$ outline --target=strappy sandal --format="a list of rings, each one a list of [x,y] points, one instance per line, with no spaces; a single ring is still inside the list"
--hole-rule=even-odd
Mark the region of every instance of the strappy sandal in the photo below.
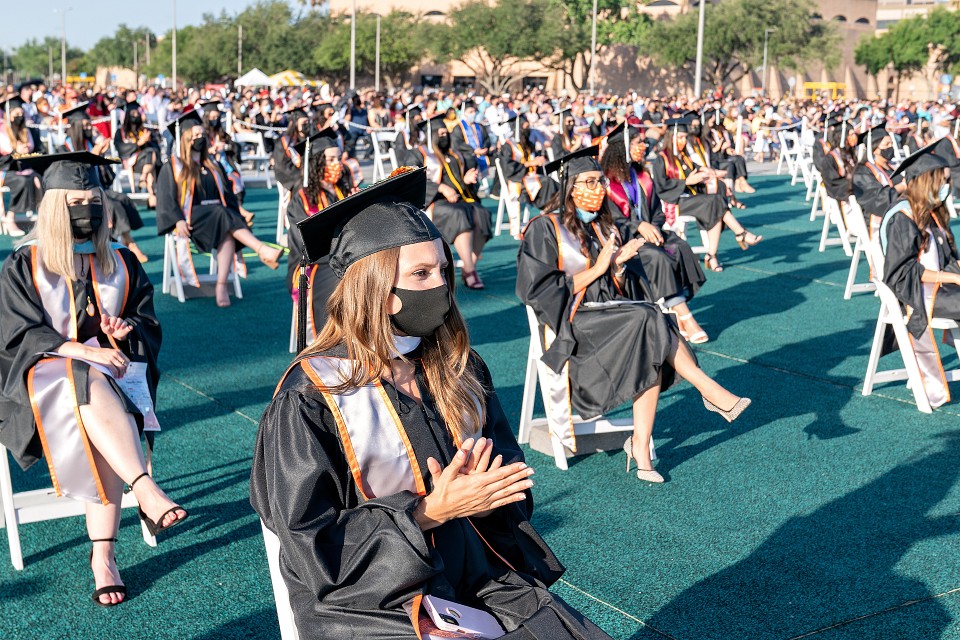
[[[160,516],[156,521],[151,520],[142,509],[138,505],[138,515],[147,528],[151,535],[155,536],[160,533],[171,528],[176,525],[181,523],[190,515],[179,505],[175,505]],[[177,511],[182,511],[186,514],[181,518],[176,519],[166,526],[161,525],[163,521],[170,513],[174,513]],[[138,481],[144,477],[148,477],[149,473],[143,473],[133,480],[130,484],[131,490]]]
[[[708,335],[702,328],[698,331],[692,334],[689,334],[681,328],[679,328],[679,323],[693,319],[692,313],[689,313],[682,316],[677,315],[678,323],[678,328],[681,336],[688,342],[696,345],[705,343],[709,341]]]
[[[94,591],[91,597],[94,603],[102,607],[113,607],[126,601],[126,594],[127,590],[124,585],[109,585]],[[124,599],[119,602],[111,602],[105,603],[100,600],[100,596],[113,593],[124,595]],[[117,538],[107,538],[103,539],[91,539],[90,543],[103,542],[117,542]],[[90,558],[92,564],[93,556],[93,550],[91,547]]]
[[[747,205],[742,202],[738,200],[732,200],[731,202],[731,206],[735,208],[735,209],[742,210],[747,208]]]
[[[745,228],[742,232],[735,234],[735,238],[737,243],[741,249],[745,251],[749,248],[756,245],[763,239],[763,235],[754,235],[755,238],[753,242],[747,242],[746,237],[749,232]]]
[[[714,254],[704,254],[704,268],[714,272],[723,272],[723,266],[719,262]],[[711,260],[715,266],[711,267],[710,265]]]
[[[475,290],[481,290],[485,289],[485,285],[480,278],[477,272],[475,271],[462,271],[461,273],[462,281],[467,288]],[[472,285],[468,280],[468,279],[472,281]]]

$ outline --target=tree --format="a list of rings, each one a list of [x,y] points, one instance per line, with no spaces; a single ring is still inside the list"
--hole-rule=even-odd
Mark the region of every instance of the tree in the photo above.
[[[542,43],[541,35],[548,20],[550,4],[547,0],[501,0],[497,5],[489,5],[483,0],[470,0],[449,13],[449,24],[432,26],[429,33],[428,46],[439,62],[458,60],[474,72],[478,83],[491,93],[501,93],[519,79],[519,63],[525,59],[544,59],[553,54],[556,47],[546,48]]]
[[[97,41],[94,45],[84,56],[82,63],[85,69],[95,70],[98,66],[120,66],[130,68],[134,68],[134,49],[136,45],[138,55],[137,63],[145,67],[146,44],[149,38],[152,43],[156,40],[155,35],[147,27],[139,27],[133,30],[125,24],[121,24],[113,35],[104,37]]]
[[[380,71],[389,88],[395,86],[423,54],[424,23],[412,14],[404,12],[393,12],[381,17],[381,36]],[[326,74],[336,81],[345,82],[349,75],[350,53],[350,21],[333,19],[328,29],[313,50],[313,59],[320,72]],[[357,16],[356,35],[356,62],[358,73],[368,76],[375,75],[376,57],[376,15],[360,12]]]
[[[863,66],[868,74],[876,81],[878,74],[890,64],[891,58],[889,31],[880,36],[868,35],[864,36],[858,43],[854,51],[854,59],[856,64]]]
[[[811,0],[729,0],[718,6],[709,3],[705,8],[704,73],[708,85],[723,87],[735,83],[762,64],[765,30],[774,29],[768,40],[768,59],[786,69],[796,70],[811,62],[819,62],[830,68],[839,62],[839,36],[833,24],[814,18],[815,6]],[[661,64],[692,69],[696,58],[697,12],[689,12],[670,20],[654,22],[639,49]]]
[[[11,64],[12,69],[26,77],[46,77],[50,69],[50,60],[52,56],[54,73],[59,74],[61,57],[61,40],[53,36],[48,36],[42,41],[31,39],[14,49]],[[83,51],[74,47],[70,47],[68,42],[66,54],[68,74],[76,68],[78,61],[83,57]]]

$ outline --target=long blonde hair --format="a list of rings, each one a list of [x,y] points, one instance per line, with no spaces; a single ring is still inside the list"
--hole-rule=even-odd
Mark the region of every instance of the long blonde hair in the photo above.
[[[949,223],[949,214],[944,203],[939,200],[938,193],[941,187],[947,182],[943,169],[937,169],[922,174],[908,181],[904,194],[910,205],[913,220],[921,231],[921,250],[926,251],[929,245],[930,237],[928,230],[929,225],[935,224],[943,230],[952,244],[954,240]]]
[[[38,246],[38,255],[44,267],[49,271],[71,280],[77,277],[74,258],[74,240],[67,203],[67,189],[51,189],[45,192],[38,209],[36,226],[24,238],[19,247],[32,242]],[[116,267],[116,263],[111,247],[110,232],[104,215],[104,222],[91,239],[93,243],[101,272],[106,276],[111,275]],[[100,189],[101,203],[105,196]]]
[[[345,344],[348,359],[357,363],[351,377],[338,386],[320,390],[336,394],[341,394],[379,379],[384,369],[389,367],[394,346],[394,331],[387,309],[388,298],[394,282],[400,251],[398,247],[384,250],[362,258],[349,267],[327,303],[328,320],[313,344],[305,352],[306,356],[326,351],[341,344]],[[444,273],[449,288],[450,310],[444,323],[433,335],[422,339],[422,362],[428,388],[451,434],[459,441],[478,433],[486,421],[484,405],[481,401],[485,390],[475,371],[468,364],[471,353],[467,328],[455,302],[453,259],[445,243],[444,250],[448,263]]]

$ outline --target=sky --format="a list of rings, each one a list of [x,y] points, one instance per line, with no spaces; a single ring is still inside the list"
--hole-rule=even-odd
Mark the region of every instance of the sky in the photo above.
[[[0,49],[9,50],[32,38],[42,39],[48,35],[60,36],[60,16],[56,9],[66,9],[66,37],[69,45],[88,49],[103,36],[111,35],[120,24],[125,23],[132,28],[146,26],[158,34],[165,33],[172,25],[174,4],[176,4],[176,19],[178,27],[201,22],[204,13],[218,14],[224,10],[231,14],[238,13],[256,0],[51,0],[39,3],[14,0],[0,0],[3,18],[0,30]],[[299,6],[296,0],[287,0],[293,7]]]

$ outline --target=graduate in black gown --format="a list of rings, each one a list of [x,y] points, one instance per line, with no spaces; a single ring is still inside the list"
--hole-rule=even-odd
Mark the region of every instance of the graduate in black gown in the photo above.
[[[678,326],[682,336],[694,345],[708,342],[708,336],[696,321],[687,304],[706,280],[697,259],[688,243],[676,233],[664,228],[665,216],[651,176],[646,166],[646,142],[638,120],[621,125],[608,136],[608,143],[601,160],[601,167],[608,182],[608,197],[621,211],[613,217],[624,243],[635,236],[644,239],[636,258],[627,262],[628,270],[640,267],[649,282],[653,300],[663,300],[663,306],[677,313]]]
[[[931,141],[931,133],[930,124],[925,118],[918,118],[912,131],[905,137],[904,145],[909,153],[913,154],[928,145]]]
[[[703,130],[702,139],[709,144],[711,155],[714,159],[716,167],[725,172],[733,181],[733,187],[735,192],[753,193],[757,190],[748,183],[748,172],[745,158],[741,155],[736,153],[736,146],[730,133],[724,126],[723,119],[725,112],[719,108],[711,108],[704,111],[702,115]]]
[[[944,160],[933,152],[934,145],[928,145],[904,160],[895,173],[895,177],[902,174],[906,182],[906,189],[901,199],[886,213],[880,228],[881,247],[884,254],[883,280],[907,309],[908,315],[907,327],[913,339],[913,344],[922,376],[924,389],[932,407],[936,408],[951,400],[929,318],[934,317],[960,321],[960,265],[956,242],[949,225],[949,214],[944,203],[951,193],[949,167]]]
[[[558,375],[569,377],[569,395],[573,410],[584,418],[606,414],[626,402],[634,403],[634,435],[623,445],[628,456],[638,460],[638,478],[651,482],[663,482],[663,477],[653,469],[649,445],[660,391],[672,386],[677,372],[699,390],[708,409],[722,412],[729,421],[736,418],[751,401],[731,394],[700,370],[692,353],[675,326],[655,304],[644,302],[639,283],[625,265],[635,256],[644,239],[635,237],[622,244],[604,188],[602,175],[594,146],[561,158],[561,191],[550,209],[560,211],[534,218],[525,229],[518,256],[516,293],[522,302],[532,308],[540,322],[544,351],[543,362]]]
[[[849,122],[845,120],[831,127],[827,136],[830,143],[830,150],[823,159],[819,169],[824,187],[828,196],[836,200],[843,210],[847,199],[852,194],[852,182],[854,170],[857,162],[855,151],[858,144],[858,132]]]
[[[657,192],[662,202],[667,222],[672,225],[678,215],[686,215],[695,218],[699,227],[708,233],[708,244],[703,266],[715,272],[723,270],[716,256],[723,224],[732,230],[740,247],[745,250],[761,241],[762,237],[747,231],[730,211],[730,205],[725,186],[711,168],[703,166],[697,166],[687,152],[689,117],[666,121],[667,131],[661,152],[652,163],[651,171]]]
[[[286,214],[290,229],[287,280],[288,289],[296,302],[299,295],[299,271],[305,254],[298,224],[312,215],[322,215],[324,209],[357,191],[349,172],[345,171],[341,162],[336,132],[328,127],[309,137],[309,149],[305,140],[294,147],[308,167],[307,178],[291,197]],[[339,281],[329,266],[329,258],[325,256],[307,266],[307,308],[306,329],[307,341],[312,342],[326,322],[326,303]]]
[[[311,126],[310,117],[302,107],[297,107],[284,112],[289,123],[286,132],[281,135],[279,142],[275,147],[273,152],[274,164],[274,171],[277,182],[290,192],[294,192],[302,181],[302,159],[295,150],[295,146],[304,140],[311,132]]]
[[[255,251],[260,261],[272,269],[278,268],[282,249],[268,246],[253,235],[239,211],[239,205],[220,166],[208,156],[209,142],[201,119],[196,110],[186,113],[167,127],[173,135],[179,134],[176,152],[161,169],[157,185],[158,202],[156,219],[158,235],[175,234],[177,238],[177,254],[178,265],[191,260],[187,238],[202,252],[217,251],[218,275],[216,286],[217,305],[223,307],[230,306],[227,278],[235,260],[240,261],[239,253],[244,245]]]
[[[463,264],[460,276],[468,289],[483,289],[484,285],[477,272],[476,266],[485,244],[492,236],[489,212],[481,204],[475,190],[479,175],[476,169],[466,170],[463,157],[451,147],[450,136],[443,122],[444,113],[420,122],[419,127],[425,131],[425,143],[412,148],[407,155],[407,160],[414,166],[426,167],[428,179],[427,196],[427,212],[443,235],[445,241],[453,247]]]
[[[114,147],[123,163],[125,169],[132,170],[135,181],[139,187],[145,188],[148,194],[148,207],[152,208],[156,207],[156,193],[154,185],[160,165],[160,149],[150,130],[145,127],[142,112],[137,102],[128,102],[125,109],[123,121],[114,136]]]
[[[520,235],[521,213],[524,206],[532,206],[542,211],[548,202],[554,198],[559,186],[555,180],[547,176],[541,169],[548,159],[537,151],[532,141],[529,121],[519,115],[505,121],[504,126],[511,128],[512,135],[502,137],[496,157],[499,162],[512,197],[507,206],[511,235],[518,239]]]
[[[137,258],[125,248],[111,243],[103,212],[103,193],[96,168],[112,161],[86,152],[27,157],[21,161],[43,175],[44,193],[36,226],[3,264],[0,275],[0,440],[24,470],[44,457],[57,495],[85,503],[87,532],[93,543],[91,560],[95,583],[94,602],[104,607],[122,603],[126,592],[118,572],[114,555],[124,484],[131,485],[149,529],[157,532],[183,520],[188,514],[168,498],[147,474],[140,438],[144,428],[156,426],[152,406],[137,405],[120,387],[114,378],[137,377],[154,401],[159,375],[157,360],[161,344],[161,329],[153,307],[153,288]]]
[[[251,472],[251,503],[266,526],[280,538],[279,563],[301,639],[332,640],[358,636],[368,640],[413,640],[430,630],[429,617],[420,606],[424,596],[438,597],[493,614],[509,640],[609,640],[609,636],[546,589],[558,580],[565,569],[530,524],[532,476],[501,407],[487,366],[470,348],[465,323],[455,304],[452,256],[440,233],[421,209],[427,181],[422,169],[388,179],[338,203],[299,224],[309,260],[326,256],[341,281],[329,303],[330,318],[317,340],[290,366],[260,422]]]
[[[238,203],[238,208],[248,227],[253,228],[254,214],[243,207],[246,191],[241,171],[241,165],[242,159],[240,145],[235,142],[223,123],[223,114],[220,109],[220,100],[212,100],[197,106],[202,113],[208,141],[210,156],[221,168]]]
[[[105,218],[112,239],[123,244],[142,262],[147,262],[148,258],[134,241],[131,232],[143,228],[144,224],[136,206],[128,196],[110,188],[116,178],[116,174],[110,165],[103,164],[97,167],[101,184],[104,185],[104,199],[103,203]],[[110,144],[109,139],[99,135],[91,125],[91,120],[86,111],[90,103],[84,102],[62,113],[69,126],[59,151],[65,153],[80,151],[88,151],[96,155],[104,156],[109,152]]]
[[[812,151],[812,161],[814,166],[822,177],[827,160],[832,148],[829,138],[829,134],[832,127],[839,125],[842,120],[842,116],[838,114],[829,113],[824,115],[821,121],[822,129],[821,134],[814,143]]]
[[[473,100],[465,100],[461,107],[462,111],[461,117],[450,132],[452,148],[463,157],[466,170],[476,168],[480,174],[481,180],[486,177],[490,168],[489,156],[494,153],[495,145],[490,139],[486,128],[477,121],[477,106]]]
[[[955,198],[960,198],[960,145],[952,135],[949,134],[936,141],[933,152],[945,160],[950,170],[952,192]]]
[[[883,217],[898,199],[907,184],[900,179],[895,185],[891,178],[893,168],[890,163],[890,152],[893,148],[893,142],[883,123],[858,134],[858,143],[865,147],[864,157],[856,166],[853,175],[852,192],[862,210],[866,226],[871,231],[871,238],[876,237],[876,232]]]
[[[15,218],[17,214],[35,215],[42,192],[39,178],[32,170],[22,167],[16,162],[15,157],[37,151],[34,138],[26,124],[22,100],[18,97],[13,97],[0,104],[4,111],[3,128],[0,132],[0,187],[7,187],[9,191],[9,207],[5,207],[0,193],[0,224],[4,233],[13,237],[21,237],[25,233],[18,225]]]

